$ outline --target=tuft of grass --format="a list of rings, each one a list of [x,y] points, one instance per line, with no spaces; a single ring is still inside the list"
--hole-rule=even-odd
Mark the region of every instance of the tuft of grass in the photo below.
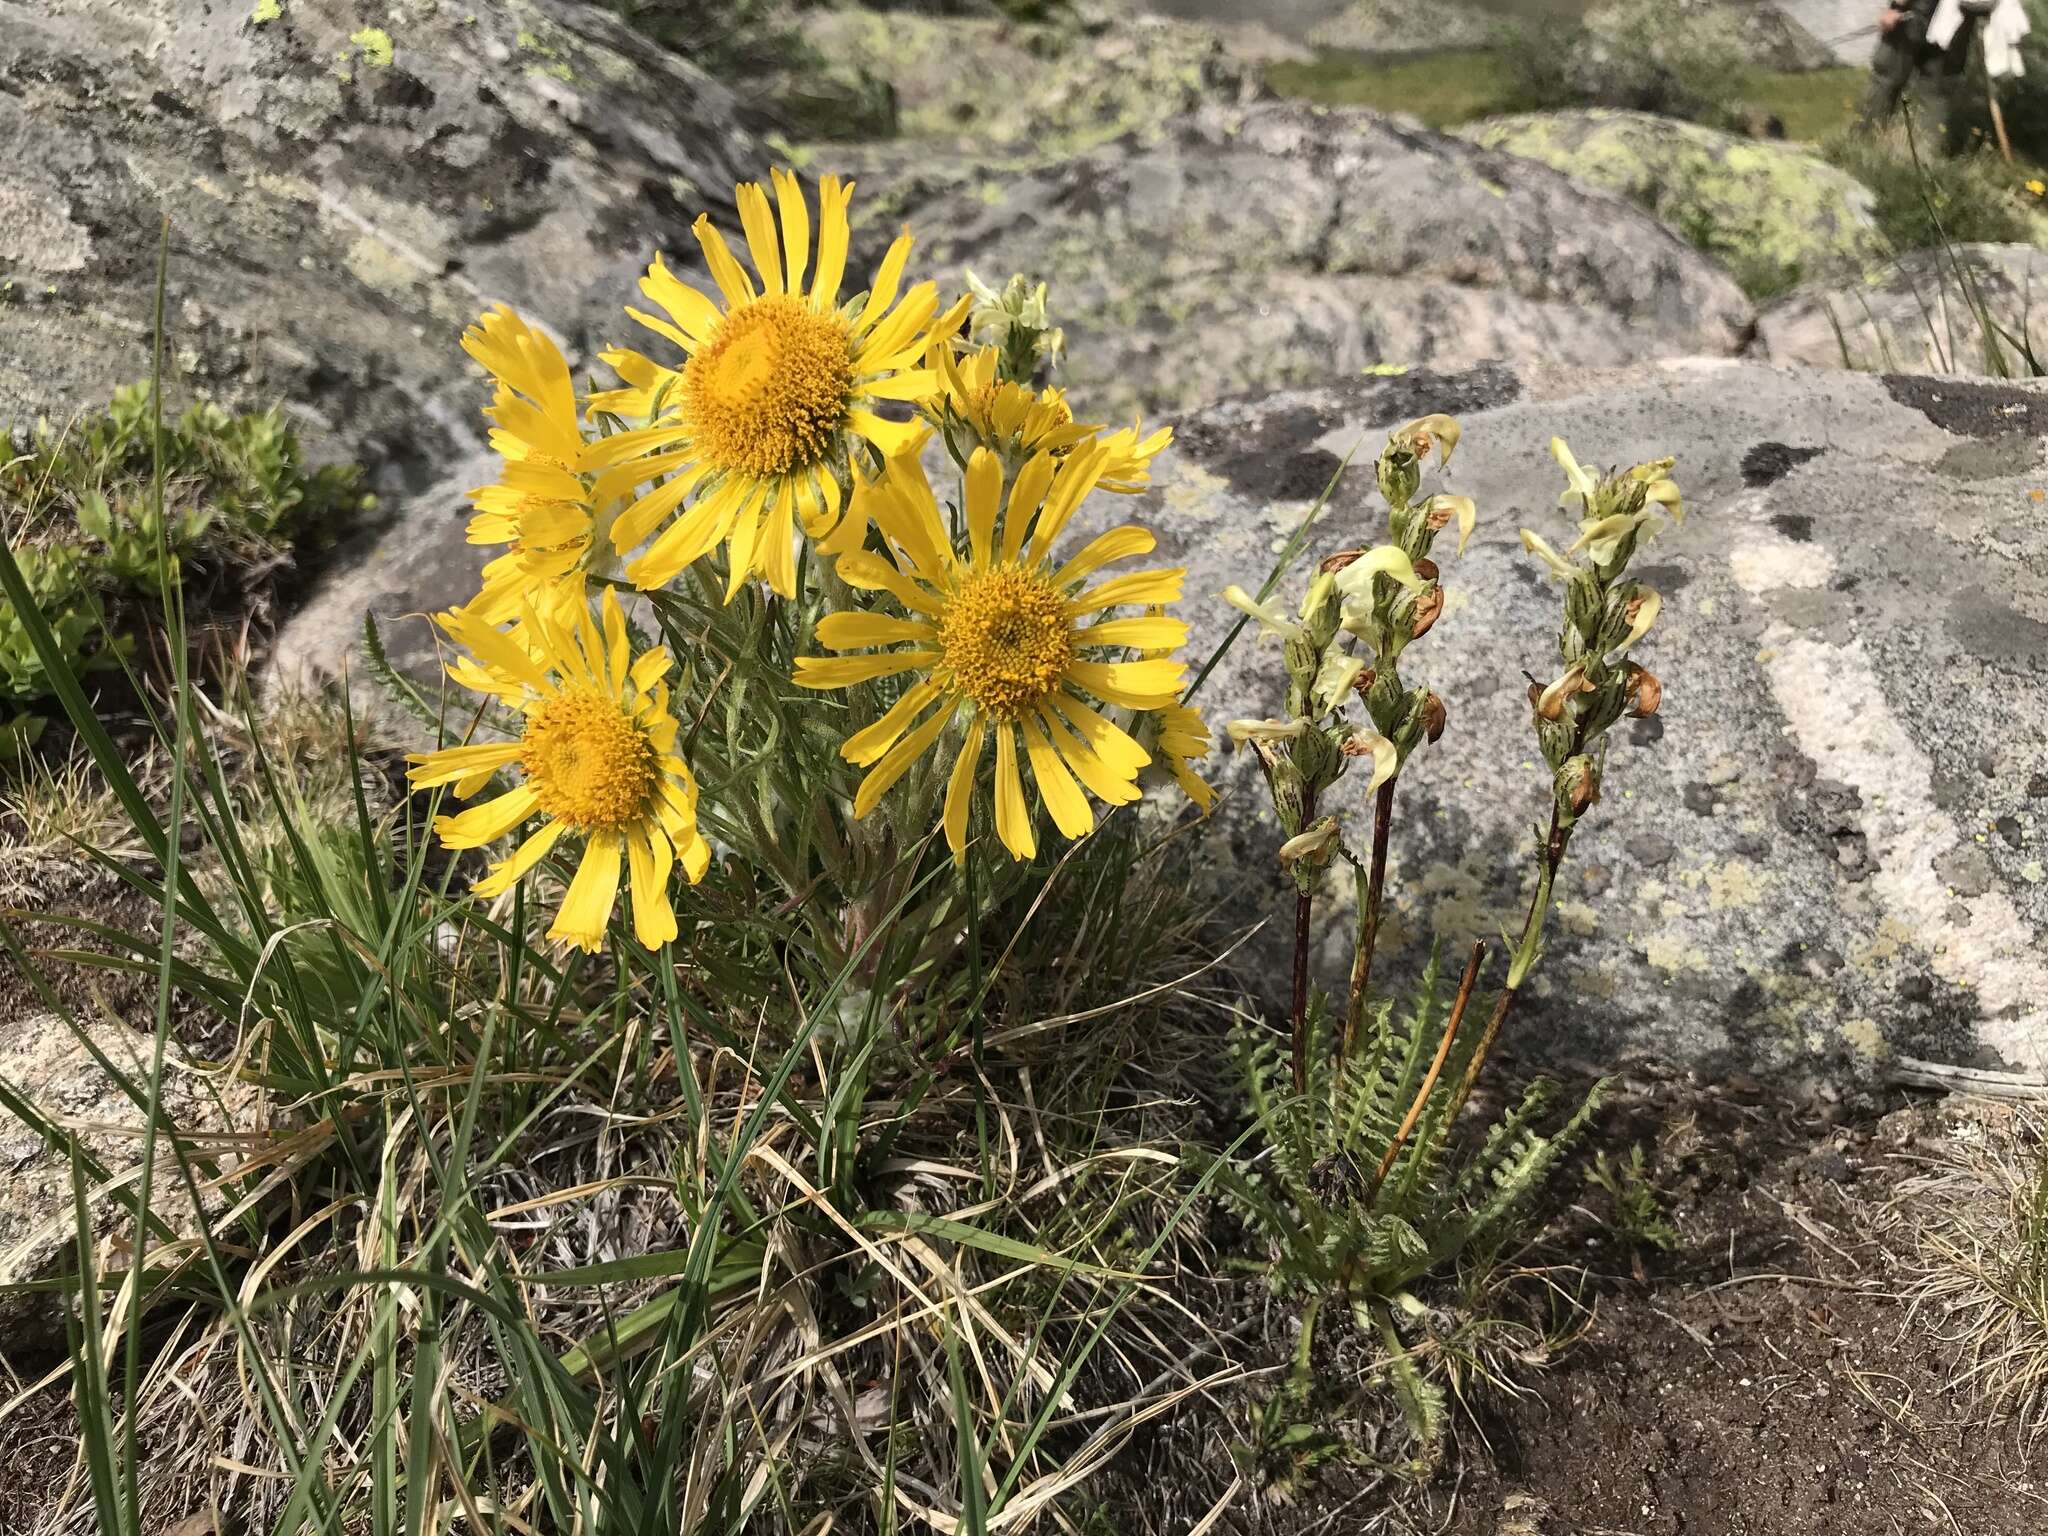
[[[2048,1432],[2048,1115],[2038,1107],[1970,1105],[1958,1115],[1958,1124],[1943,1142],[1946,1162],[1901,1184],[1889,1212],[1913,1241],[1906,1263],[1909,1316],[1922,1319],[1956,1361],[1955,1390],[1976,1404],[1986,1421],[2011,1424],[2029,1450]]]
[[[1840,132],[1822,144],[1823,156],[1871,189],[1875,197],[1872,217],[1895,251],[1903,253],[1977,242],[2008,243],[2029,240],[2033,228],[2021,203],[2023,170],[2006,164],[1987,148],[1952,157],[1919,152],[1908,130],[1874,133]]]

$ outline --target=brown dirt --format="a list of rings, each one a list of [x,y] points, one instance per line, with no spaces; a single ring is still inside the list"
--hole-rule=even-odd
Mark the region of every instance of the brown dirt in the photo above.
[[[1614,1148],[1655,1135],[1682,1246],[1642,1274],[1601,1274],[1594,1324],[1560,1369],[1535,1382],[1536,1396],[1482,1423],[1493,1454],[1464,1460],[1465,1483],[1447,1533],[1641,1532],[1646,1536],[1862,1536],[1876,1532],[1931,1530],[1966,1536],[2016,1536],[2048,1530],[2048,1453],[2027,1454],[2011,1432],[1981,1424],[1967,1395],[1950,1390],[1960,1366],[1907,1311],[1893,1247],[1877,1235],[1877,1214],[1920,1161],[1936,1158],[1967,1106],[1894,1100],[1855,1109],[1774,1105],[1742,1090],[1689,1097],[1671,1087],[1642,1090],[1601,1135]]]
[[[1583,1266],[1584,1333],[1549,1367],[1519,1373],[1525,1395],[1474,1394],[1434,1475],[1421,1487],[1328,1470],[1285,1505],[1243,1491],[1212,1529],[1297,1535],[1382,1531],[1450,1536],[1872,1536],[1923,1531],[1955,1536],[2038,1536],[2048,1529],[2048,1444],[2025,1450],[2010,1427],[1986,1426],[1969,1396],[1950,1387],[1963,1367],[1908,1308],[1886,1211],[1902,1181],[1942,1153],[1952,1131],[1976,1118],[1967,1104],[1893,1094],[1835,1103],[1771,1102],[1753,1082],[1709,1086],[1637,1078],[1609,1101],[1585,1150],[1617,1157],[1642,1141],[1680,1242],[1670,1254],[1632,1250],[1602,1226],[1607,1198],[1565,1173],[1557,1235],[1525,1258],[1557,1279],[1556,1265]],[[1182,1423],[1145,1457],[1185,1481],[1173,1503],[1200,1513],[1229,1486],[1228,1423]],[[1276,1308],[1276,1331],[1250,1365],[1285,1359],[1286,1315]],[[1357,1372],[1358,1343],[1333,1349]],[[1145,1529],[1183,1528],[1145,1515]],[[1349,1404],[1336,1417],[1364,1423]]]

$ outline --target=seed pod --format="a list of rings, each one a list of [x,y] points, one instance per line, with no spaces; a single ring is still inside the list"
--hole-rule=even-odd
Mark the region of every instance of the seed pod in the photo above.
[[[1427,741],[1433,744],[1441,738],[1447,726],[1447,708],[1441,697],[1432,690],[1425,698],[1422,714],[1423,727]]]
[[[1443,589],[1434,583],[1415,599],[1412,612],[1411,636],[1418,639],[1425,635],[1441,615],[1445,600]]]
[[[1656,714],[1661,703],[1661,684],[1655,674],[1637,664],[1630,662],[1625,685],[1628,714],[1638,718],[1645,718]]]
[[[1366,698],[1375,683],[1377,675],[1375,669],[1367,666],[1356,678],[1354,684],[1355,691],[1362,700]]]
[[[1555,783],[1559,809],[1576,818],[1599,799],[1599,788],[1597,771],[1591,759],[1581,754],[1567,759],[1557,772]]]
[[[1323,558],[1316,567],[1318,574],[1334,574],[1342,570],[1366,552],[1363,548],[1353,548],[1336,552]]]

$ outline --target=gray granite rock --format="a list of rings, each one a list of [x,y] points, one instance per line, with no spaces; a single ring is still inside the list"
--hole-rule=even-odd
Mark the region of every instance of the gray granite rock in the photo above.
[[[336,0],[295,0],[267,23],[227,0],[0,0],[0,149],[11,168],[0,193],[0,423],[102,404],[112,384],[148,375],[153,280],[161,221],[170,219],[167,325],[170,368],[183,387],[241,407],[285,400],[318,449],[363,458],[381,489],[422,486],[479,428],[472,372],[454,345],[462,326],[491,301],[517,303],[578,350],[618,333],[617,304],[653,248],[685,246],[689,220],[763,162],[725,90],[599,10],[562,0],[409,7],[372,30],[362,7]]]
[[[1823,367],[1938,371],[1962,374],[2002,374],[2026,371],[2021,341],[2039,358],[2048,359],[2048,252],[2034,245],[1964,244],[1952,249],[1911,253],[1875,269],[1866,280],[1806,283],[1765,308],[1759,315],[1753,352],[1773,361]],[[1989,340],[1982,319],[1987,313],[1993,322]]]
[[[13,1361],[66,1347],[62,1313],[41,1294],[5,1288],[44,1279],[60,1267],[74,1234],[72,1162],[11,1114],[0,1114],[0,1163],[9,1173],[0,1190],[0,1356]],[[0,1032],[0,1078],[44,1116],[76,1133],[84,1156],[132,1192],[144,1149],[144,1113],[61,1019],[47,1013],[9,1018]],[[172,1066],[163,1079],[162,1122],[186,1137],[203,1137],[234,1128],[234,1113],[216,1097],[216,1083],[189,1070],[173,1046]],[[191,1199],[178,1173],[170,1140],[160,1129],[151,1201],[156,1217],[175,1233],[189,1235],[193,1228]],[[147,1081],[153,1043],[150,1034],[108,1021],[88,1023],[92,1046],[139,1086]],[[111,1193],[98,1192],[89,1203],[97,1231],[118,1226],[120,1209]],[[187,1146],[202,1180],[220,1147],[201,1140]],[[99,1186],[91,1165],[84,1166],[89,1192]]]
[[[1215,596],[1230,581],[1255,583],[1355,442],[1367,462],[1391,426],[1433,409],[1456,413],[1466,430],[1448,485],[1479,500],[1481,527],[1464,557],[1444,559],[1448,610],[1403,668],[1449,701],[1450,734],[1412,761],[1400,795],[1384,971],[1410,974],[1433,937],[1458,946],[1520,920],[1532,831],[1546,804],[1521,675],[1549,669],[1559,595],[1518,547],[1517,525],[1566,533],[1546,444],[1561,433],[1589,460],[1624,462],[1675,452],[1691,515],[1646,551],[1638,572],[1667,598],[1663,618],[1640,654],[1666,683],[1661,715],[1615,732],[1608,793],[1576,837],[1545,964],[1528,995],[1515,1043],[1532,1054],[1608,1061],[1640,1052],[1708,1069],[1865,1076],[1894,1052],[1983,1065],[2048,1063],[2048,589],[2048,528],[2029,493],[2042,483],[2048,388],[1695,360],[1622,371],[1536,365],[1344,380],[1319,389],[1257,393],[1190,415],[1138,512],[1188,570],[1191,655],[1205,657],[1235,617]],[[331,666],[375,607],[401,661],[432,675],[424,625],[394,618],[467,595],[476,553],[460,543],[461,491],[485,465],[465,465],[401,519],[374,561],[336,579],[286,630],[285,654]],[[1280,912],[1274,828],[1247,761],[1214,763],[1230,794],[1204,832],[1232,922]],[[1272,644],[1244,637],[1219,666],[1201,700],[1215,720],[1272,713],[1279,701]],[[1311,548],[1370,540],[1381,515],[1356,474],[1340,485]],[[1284,990],[1284,923],[1274,923],[1245,952],[1248,979],[1271,998]],[[1345,963],[1350,893],[1333,885],[1319,964],[1333,982]],[[1337,799],[1363,839],[1356,782]],[[1122,498],[1094,517],[1132,515]]]
[[[1552,673],[1559,590],[1518,547],[1518,524],[1569,537],[1546,444],[1561,433],[1586,460],[1622,464],[1673,452],[1691,512],[1640,557],[1637,573],[1665,595],[1663,618],[1638,654],[1665,682],[1662,713],[1614,732],[1606,794],[1574,839],[1543,966],[1514,1035],[1528,1053],[1606,1061],[1637,1052],[1712,1070],[1868,1075],[1888,1052],[2039,1069],[2048,1059],[2048,800],[2028,789],[2048,784],[2048,526],[2028,492],[2041,484],[2048,388],[1679,362],[1623,374],[1504,369],[1348,382],[1227,402],[1184,421],[1171,463],[1139,509],[1171,557],[1186,563],[1192,656],[1203,658],[1236,618],[1214,595],[1233,580],[1253,586],[1354,443],[1367,463],[1393,425],[1428,410],[1452,410],[1466,429],[1448,485],[1479,500],[1480,528],[1464,557],[1442,557],[1449,602],[1442,620],[1404,658],[1403,679],[1435,687],[1448,702],[1450,732],[1411,761],[1397,802],[1385,972],[1410,973],[1433,938],[1454,949],[1519,923],[1528,899],[1528,854],[1548,804],[1521,672]],[[1233,919],[1276,918],[1249,948],[1248,972],[1271,998],[1284,992],[1290,915],[1272,859],[1278,835],[1250,761],[1223,769],[1229,795],[1205,830]],[[1200,699],[1215,721],[1278,711],[1275,644],[1247,636],[1225,657]],[[1339,487],[1309,548],[1320,553],[1384,533],[1383,509],[1357,473]],[[1319,969],[1338,981],[1353,911],[1349,879],[1331,882]],[[1360,782],[1345,781],[1336,798],[1360,846],[1370,839]]]
[[[1336,13],[1314,26],[1307,35],[1311,44],[1324,49],[1380,55],[1396,55],[1487,46],[1501,23],[1501,16],[1480,6],[1456,1],[1420,8],[1403,0],[1348,0]]]
[[[1626,197],[1726,266],[1751,292],[1779,292],[1803,279],[1858,277],[1888,249],[1873,219],[1874,194],[1844,171],[1797,146],[1759,140],[1650,113],[1592,109],[1513,115],[1482,120],[1457,130],[1472,141],[1540,161],[1581,181]]]
[[[1732,353],[1750,325],[1749,305],[1728,274],[1638,207],[1534,163],[1370,112],[1269,103],[1242,109],[1212,108],[1179,120],[1159,144],[1118,146],[1018,170],[946,164],[880,145],[867,151],[871,186],[890,190],[867,214],[888,229],[907,216],[921,235],[925,266],[953,279],[965,267],[998,279],[1016,269],[1047,278],[1071,343],[1073,385],[1095,412],[1182,411],[1233,392],[1310,383],[1381,363],[1461,367],[1488,359],[1571,358],[1592,367],[1643,357]]]

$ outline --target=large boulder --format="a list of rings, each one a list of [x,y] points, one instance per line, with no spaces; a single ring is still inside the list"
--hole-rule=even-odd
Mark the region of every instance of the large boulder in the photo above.
[[[1876,270],[1866,280],[1806,283],[1762,310],[1752,350],[1771,361],[1815,366],[2003,375],[2029,372],[2025,353],[2048,361],[2048,252],[2034,245],[1964,244],[1949,249],[1910,253]]]
[[[1587,461],[1625,464],[1673,452],[1690,511],[1640,556],[1638,574],[1664,594],[1664,615],[1639,654],[1664,680],[1663,712],[1614,732],[1605,795],[1574,838],[1543,964],[1513,1038],[1533,1054],[1608,1062],[1635,1052],[1705,1069],[1823,1076],[1872,1074],[1890,1053],[2040,1070],[2048,1048],[2048,529],[2030,495],[2041,482],[2048,388],[1695,362],[1600,374],[1562,367],[1363,379],[1227,402],[1184,421],[1170,462],[1136,510],[1187,574],[1192,657],[1203,660],[1238,616],[1215,596],[1232,581],[1255,587],[1352,446],[1365,464],[1402,419],[1444,408],[1465,427],[1448,485],[1478,499],[1480,529],[1463,557],[1444,556],[1445,616],[1404,658],[1403,679],[1435,687],[1448,702],[1449,733],[1411,760],[1397,798],[1382,975],[1410,974],[1433,938],[1455,959],[1472,940],[1520,928],[1549,787],[1531,728],[1523,674],[1553,675],[1561,590],[1517,544],[1517,524],[1569,539],[1547,443],[1561,433]],[[1277,828],[1248,756],[1212,765],[1227,790],[1195,867],[1224,873],[1219,898],[1235,922],[1275,919],[1241,956],[1276,1006],[1286,982],[1292,911],[1274,861]],[[1226,654],[1199,699],[1214,723],[1278,712],[1283,684],[1276,644],[1249,632]],[[1345,476],[1308,545],[1308,557],[1384,535],[1384,510],[1364,469]],[[1324,893],[1317,966],[1339,985],[1355,909],[1348,875]],[[1357,847],[1369,842],[1370,812],[1356,774],[1334,796]]]
[[[1529,162],[1371,112],[1265,102],[1245,109],[1212,108],[1178,121],[1157,145],[1113,147],[1008,174],[940,164],[881,146],[868,152],[872,186],[892,188],[868,215],[886,228],[907,216],[921,236],[924,266],[955,282],[965,267],[997,280],[1015,270],[1048,279],[1071,342],[1074,395],[1090,412],[1178,412],[1240,390],[1283,387],[1381,364],[1464,366],[1488,359],[1575,358],[1588,367],[1656,356],[1730,353],[1742,344],[1752,317],[1739,288],[1713,262],[1631,203]]]
[[[513,301],[579,348],[617,333],[617,303],[653,248],[686,248],[689,220],[764,162],[724,89],[602,12],[564,0],[404,7],[404,19],[376,28],[347,0],[294,0],[265,22],[251,5],[180,0],[42,0],[8,7],[0,31],[0,144],[8,163],[0,209],[0,423],[102,403],[113,383],[147,375],[158,231],[169,219],[168,364],[182,386],[232,405],[267,406],[282,397],[323,448],[365,458],[383,489],[423,483],[445,452],[477,434],[475,391],[453,343],[462,326],[491,301]]]
[[[1396,55],[1487,46],[1502,22],[1500,16],[1479,6],[1453,0],[1421,9],[1406,0],[1349,0],[1336,13],[1309,30],[1309,42],[1323,49],[1381,55]]]
[[[144,1110],[95,1058],[95,1051],[139,1089],[146,1091],[154,1044],[150,1034],[107,1020],[83,1022],[87,1041],[54,1014],[32,1012],[9,1019],[0,1033],[0,1078],[58,1134],[74,1137],[94,1234],[126,1228],[121,1199],[135,1195],[144,1144]],[[11,1113],[0,1113],[0,1161],[10,1172],[0,1184],[0,1357],[15,1359],[65,1348],[62,1313],[35,1291],[13,1290],[76,1269],[69,1257],[76,1232],[73,1155]],[[174,1045],[167,1048],[151,1199],[152,1213],[174,1237],[191,1237],[196,1227],[191,1197],[177,1168],[174,1135],[202,1184],[218,1169],[224,1132],[238,1129],[239,1110],[218,1097],[222,1088],[241,1106],[248,1091],[199,1075]]]
[[[1835,64],[1863,66],[1870,62],[1878,37],[1877,20],[1881,10],[1860,0],[1768,0],[1769,6],[1794,21],[1810,36],[1820,40]]]
[[[1702,251],[1722,262],[1751,294],[1780,293],[1802,280],[1859,274],[1884,254],[1885,244],[1873,218],[1874,194],[1850,175],[1796,146],[1753,139],[1649,113],[1593,109],[1492,118],[1458,130],[1476,142],[1539,161],[1586,183],[1620,195],[1646,209]]]
[[[850,7],[799,9],[789,19],[795,44],[788,64],[741,87],[787,119],[791,132],[806,137],[857,139],[891,136],[960,143],[982,153],[1036,157],[1070,152],[1119,139],[1156,140],[1174,118],[1206,102],[1248,100],[1259,92],[1258,71],[1243,49],[1209,26],[1162,17],[1133,15],[1113,0],[1086,0],[1045,22],[1018,21],[996,16],[941,16]]]
[[[1705,50],[1753,67],[1775,71],[1820,69],[1837,62],[1834,50],[1811,30],[1791,7],[1768,0],[1602,0],[1588,9],[1582,22],[1590,51],[1587,66],[1597,69],[1612,55],[1670,48],[1674,65]],[[1874,10],[1857,19],[1874,27]]]

